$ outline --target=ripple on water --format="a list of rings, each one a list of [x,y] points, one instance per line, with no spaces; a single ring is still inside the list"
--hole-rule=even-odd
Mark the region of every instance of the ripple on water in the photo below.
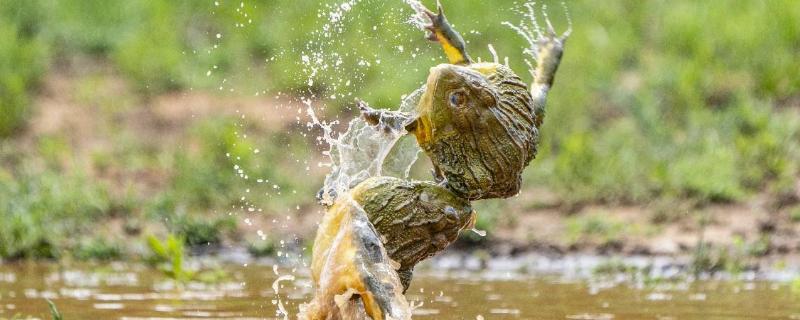
[[[412,311],[413,316],[428,316],[441,314],[439,309],[421,308],[417,308]]]
[[[609,320],[614,319],[614,315],[605,313],[597,314],[584,313],[582,314],[569,315],[565,318],[572,320]]]
[[[517,315],[521,314],[519,309],[501,308],[495,308],[488,311],[492,314],[500,314],[513,315]]]
[[[94,309],[103,310],[120,310],[124,308],[124,304],[120,303],[96,303],[92,305]]]
[[[667,301],[672,300],[672,295],[670,294],[659,292],[655,292],[651,293],[646,296],[646,300],[653,301]]]

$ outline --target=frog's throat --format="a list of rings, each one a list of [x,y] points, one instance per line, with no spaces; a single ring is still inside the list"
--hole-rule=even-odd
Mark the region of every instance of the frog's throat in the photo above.
[[[432,136],[433,132],[431,118],[427,115],[423,115],[416,119],[415,128],[413,132],[416,138],[419,145],[424,148],[429,145],[432,141]]]
[[[411,131],[415,136],[419,145],[423,148],[425,148],[431,143],[433,134],[434,127],[431,118],[436,91],[438,90],[439,72],[434,70],[433,68],[426,85],[427,89],[422,96],[417,106],[418,116],[413,122],[413,131]]]

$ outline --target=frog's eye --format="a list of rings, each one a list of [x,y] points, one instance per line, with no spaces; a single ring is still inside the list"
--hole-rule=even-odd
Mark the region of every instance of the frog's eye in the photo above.
[[[449,94],[449,102],[451,107],[459,107],[463,105],[466,101],[466,94],[462,91],[454,91]]]

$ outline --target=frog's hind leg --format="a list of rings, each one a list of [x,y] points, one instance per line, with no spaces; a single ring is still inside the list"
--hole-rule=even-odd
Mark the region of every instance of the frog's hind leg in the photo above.
[[[431,32],[427,37],[427,39],[441,44],[450,64],[464,65],[472,63],[471,59],[466,51],[466,46],[465,42],[459,33],[451,27],[444,14],[441,4],[438,4],[438,12],[434,13],[429,10],[425,9],[425,13],[432,23],[424,28]]]

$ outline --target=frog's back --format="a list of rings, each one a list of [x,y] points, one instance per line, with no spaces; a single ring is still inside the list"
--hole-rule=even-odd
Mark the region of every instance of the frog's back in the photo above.
[[[505,128],[515,130],[515,136],[519,137],[519,143],[524,146],[524,151],[527,155],[526,164],[535,157],[538,140],[538,129],[543,116],[543,110],[537,110],[534,106],[532,97],[528,85],[511,69],[505,65],[497,63],[481,62],[466,66],[478,72],[486,77],[496,91],[498,100],[495,106],[497,119]]]
[[[472,218],[473,212],[469,202],[457,196],[441,186],[428,182],[403,180],[391,177],[374,177],[364,181],[353,190],[353,197],[364,209],[375,227],[385,239],[386,250],[390,257],[400,263],[402,268],[411,268],[418,262],[442,250],[457,238],[459,231],[467,225]]]

